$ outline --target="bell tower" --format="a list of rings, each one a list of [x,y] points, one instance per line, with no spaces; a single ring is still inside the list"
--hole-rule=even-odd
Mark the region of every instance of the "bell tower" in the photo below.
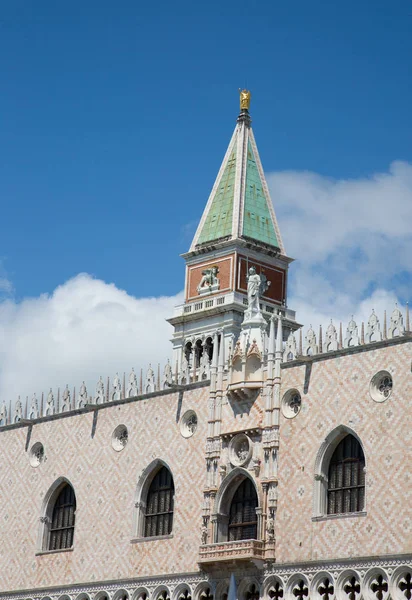
[[[251,274],[257,274],[264,283],[259,301],[261,313],[267,321],[275,311],[281,311],[285,336],[299,327],[295,320],[295,313],[287,307],[287,288],[288,268],[292,260],[286,254],[251,126],[250,108],[251,92],[243,89],[240,93],[240,111],[234,131],[190,248],[183,256],[186,263],[185,302],[175,308],[175,315],[168,321],[174,326],[173,343],[173,367],[180,375],[180,381],[184,383],[209,378],[211,364],[217,340],[222,347],[225,361],[233,352],[248,305],[248,279]]]

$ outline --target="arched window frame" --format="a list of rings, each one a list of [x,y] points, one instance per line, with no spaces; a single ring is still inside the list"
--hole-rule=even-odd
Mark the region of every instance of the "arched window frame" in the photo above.
[[[77,511],[77,499],[74,486],[66,477],[59,477],[52,485],[47,492],[43,501],[40,518],[40,524],[38,540],[38,548],[39,552],[61,552],[73,550],[75,537],[75,531],[73,537],[73,542],[72,547],[53,550],[49,550],[50,542],[50,533],[54,507],[57,499],[64,485],[68,485],[72,488],[76,501],[76,513]]]
[[[367,491],[366,480],[367,466],[365,450],[361,440],[356,432],[347,426],[340,425],[328,434],[318,451],[315,463],[313,505],[313,518],[338,518],[340,514],[332,514],[328,515],[328,483],[330,462],[335,451],[340,442],[348,435],[352,435],[359,443],[362,449],[365,459],[365,489],[364,506],[362,511],[355,513],[342,513],[342,514],[361,515],[366,513],[367,499],[366,495]]]
[[[240,485],[246,478],[250,479],[256,491],[258,503],[256,510],[257,520],[257,540],[262,539],[262,493],[256,482],[249,472],[245,469],[240,467],[235,467],[225,478],[217,493],[215,503],[215,512],[213,516],[215,522],[214,543],[224,542],[228,541],[228,530],[230,509],[233,498]]]
[[[162,467],[165,467],[170,473],[174,484],[174,478],[172,470],[166,462],[160,459],[155,459],[144,469],[139,478],[136,489],[135,498],[135,507],[133,523],[133,537],[139,539],[145,539],[149,541],[161,537],[169,537],[173,535],[173,531],[176,508],[176,492],[174,495],[172,532],[168,535],[147,537],[145,535],[145,524],[147,496],[151,485],[156,475]]]

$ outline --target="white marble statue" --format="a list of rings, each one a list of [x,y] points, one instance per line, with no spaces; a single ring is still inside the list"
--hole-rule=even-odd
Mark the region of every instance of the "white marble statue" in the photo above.
[[[248,308],[245,314],[245,318],[249,319],[256,315],[260,315],[260,297],[268,290],[270,283],[263,272],[257,275],[256,268],[252,266],[249,270],[247,277]]]

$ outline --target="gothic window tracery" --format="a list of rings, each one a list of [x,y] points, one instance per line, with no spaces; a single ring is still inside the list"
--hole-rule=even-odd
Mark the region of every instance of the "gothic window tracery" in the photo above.
[[[74,491],[70,484],[65,483],[61,488],[59,493],[54,503],[50,526],[48,550],[58,550],[71,548],[73,545],[73,540],[75,523],[76,501]]]
[[[357,439],[348,433],[341,441],[336,448],[330,461],[328,479],[327,510],[327,514],[338,514],[356,512],[361,512],[364,508],[365,486],[365,460],[362,448]]]
[[[282,599],[284,595],[283,588],[280,582],[276,581],[272,587],[268,590],[268,595],[271,600],[278,600]]]
[[[348,599],[349,600],[357,600],[358,597],[359,599],[360,593],[360,584],[358,580],[355,576],[353,576],[343,585],[343,590]]]
[[[174,484],[172,476],[169,470],[164,466],[155,474],[148,491],[146,503],[144,530],[144,537],[149,537],[167,535],[171,534],[173,522],[174,498]]]
[[[199,597],[200,599],[201,600],[214,600],[214,596],[212,592],[210,587],[206,587],[201,593]]]
[[[231,502],[229,514],[228,535],[229,541],[248,539],[257,539],[257,520],[256,509],[258,505],[258,500],[255,488],[251,480],[247,477],[239,486],[236,491]]]
[[[246,594],[246,600],[259,600],[260,596],[259,590],[255,584],[252,584]]]

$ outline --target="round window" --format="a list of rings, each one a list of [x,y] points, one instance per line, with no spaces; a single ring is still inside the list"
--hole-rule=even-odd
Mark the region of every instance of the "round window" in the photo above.
[[[282,412],[285,417],[290,419],[296,416],[300,412],[301,408],[301,396],[299,392],[295,389],[291,389],[286,392],[283,397],[282,402]]]
[[[184,438],[188,438],[192,436],[195,432],[197,428],[198,422],[196,413],[192,410],[187,410],[184,414],[181,419],[180,424],[180,430],[181,434]]]
[[[251,458],[253,446],[251,440],[246,434],[242,433],[235,436],[231,441],[229,445],[229,454],[230,462],[235,466],[241,466],[248,462],[249,459]]]
[[[36,442],[32,447],[30,451],[30,463],[32,467],[38,467],[44,460],[44,447],[42,443],[38,442]]]
[[[375,402],[383,402],[389,398],[392,392],[393,386],[393,381],[392,377],[389,372],[385,371],[380,371],[371,379],[370,386],[370,394],[372,398]]]
[[[112,446],[114,450],[118,452],[124,449],[128,441],[128,431],[126,426],[122,424],[117,426],[112,435]]]

